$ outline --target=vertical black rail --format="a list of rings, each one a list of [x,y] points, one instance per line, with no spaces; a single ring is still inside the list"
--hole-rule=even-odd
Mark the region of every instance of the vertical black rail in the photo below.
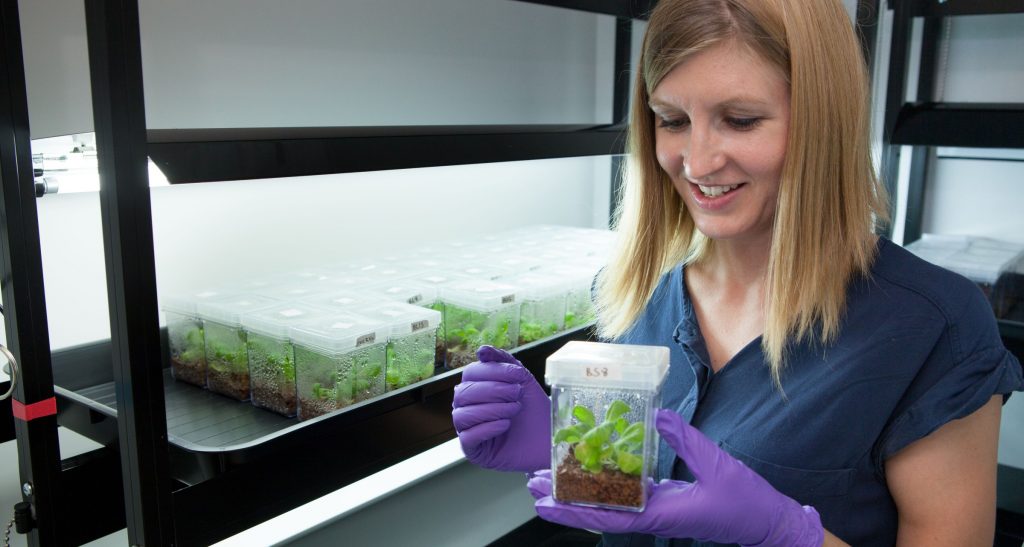
[[[615,41],[613,107],[612,124],[628,124],[632,78],[631,66],[632,44],[632,18],[617,17],[616,22]],[[609,219],[613,221],[622,186],[622,169],[624,156],[617,155],[612,157],[612,164]]]
[[[32,405],[50,400],[54,396],[37,211],[31,159],[28,108],[19,16],[17,0],[0,0],[0,138],[0,174],[2,178],[1,210],[3,214],[3,225],[0,234],[0,270],[7,345],[19,363],[21,374],[13,397],[19,404]],[[60,456],[55,415],[27,420],[15,419],[21,483],[30,485],[30,495],[23,493],[24,499],[32,504],[35,526],[28,536],[29,545],[55,545],[60,541],[56,509],[59,497]],[[11,508],[0,508],[3,514],[10,514]]]
[[[97,144],[113,362],[118,406],[118,428],[128,535],[131,545],[168,545],[174,542],[172,497],[167,445],[166,415],[162,379],[150,194],[147,169],[145,113],[138,0],[86,0],[86,19],[95,129]]]
[[[857,0],[854,16],[854,22],[860,42],[868,71],[869,77],[873,78],[876,61],[876,49],[879,27],[882,21],[881,12],[882,6],[880,0]]]
[[[920,239],[922,233],[925,192],[930,162],[934,155],[934,149],[926,146],[914,146],[908,173],[908,188],[903,243],[907,244]],[[935,95],[938,55],[942,38],[942,19],[937,17],[924,17],[924,22],[922,35],[916,99],[921,102],[934,101]]]
[[[912,28],[913,16],[909,2],[897,0],[892,4],[894,10],[886,91],[882,147],[882,159],[881,178],[890,197],[890,218],[894,220],[889,225],[888,236],[892,238],[898,204],[898,182],[901,147],[891,143],[899,110],[905,102],[907,69],[910,51],[910,36]]]

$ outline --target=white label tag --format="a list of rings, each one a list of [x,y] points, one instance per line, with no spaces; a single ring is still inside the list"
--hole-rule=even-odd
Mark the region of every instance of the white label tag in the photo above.
[[[423,299],[422,295],[418,294],[408,299],[408,303],[411,304],[416,304],[421,301],[423,300]]]
[[[412,332],[414,332],[427,328],[430,322],[426,320],[422,320],[412,323],[411,328]]]
[[[513,303],[515,300],[515,295],[506,295],[502,297],[501,302],[502,304],[506,304]]]
[[[290,318],[298,316],[303,315],[303,311],[296,309],[287,309],[279,312],[279,315],[284,316],[282,317]]]
[[[598,364],[580,367],[579,372],[580,376],[592,380],[608,380],[617,381],[622,379],[622,368],[617,364],[611,363]]]
[[[375,333],[371,333],[358,337],[356,345],[357,347],[374,342],[376,334]]]

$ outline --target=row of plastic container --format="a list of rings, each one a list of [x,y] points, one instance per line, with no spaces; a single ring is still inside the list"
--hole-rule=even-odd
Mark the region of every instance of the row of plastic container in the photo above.
[[[987,297],[997,318],[1024,321],[1024,243],[1020,243],[976,236],[923,234],[922,238],[907,245],[907,249],[923,259],[960,274],[975,282]]]
[[[593,321],[590,291],[592,280],[606,256],[610,232],[543,226],[488,236],[475,245],[453,242],[396,255],[279,274],[265,279],[249,280],[227,287],[161,298],[168,331],[171,368],[175,378],[285,415],[308,419],[431,377],[439,367],[458,368],[474,360],[477,347],[484,344],[510,349]],[[510,245],[524,243],[530,254],[509,254]]]

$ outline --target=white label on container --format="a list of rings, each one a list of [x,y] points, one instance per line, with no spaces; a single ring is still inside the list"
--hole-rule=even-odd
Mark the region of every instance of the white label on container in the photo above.
[[[584,377],[597,380],[622,380],[622,369],[616,364],[601,364],[583,367],[581,372]]]
[[[196,298],[208,298],[220,294],[216,291],[206,291],[196,294]]]
[[[501,298],[501,302],[502,304],[506,304],[513,303],[515,300],[515,295],[506,295]]]
[[[353,299],[349,297],[341,297],[332,300],[333,302],[344,305],[348,305],[353,303]]]
[[[298,316],[303,315],[303,311],[296,309],[287,309],[279,312],[279,315],[284,316],[282,317],[290,318]]]
[[[409,304],[416,304],[421,301],[423,300],[423,299],[422,295],[418,294],[407,300]]]
[[[339,322],[331,325],[330,329],[348,329],[350,328],[355,325],[353,323],[343,322]]]
[[[430,322],[426,320],[422,320],[412,323],[411,328],[412,332],[414,332],[427,328]]]
[[[374,342],[376,337],[376,333],[371,333],[358,337],[356,344],[357,347]]]
[[[423,278],[433,283],[439,283],[443,282],[447,279],[446,278],[441,276],[430,276]]]
[[[390,317],[396,317],[402,315],[402,312],[397,310],[390,309],[386,309],[381,311],[381,313]]]

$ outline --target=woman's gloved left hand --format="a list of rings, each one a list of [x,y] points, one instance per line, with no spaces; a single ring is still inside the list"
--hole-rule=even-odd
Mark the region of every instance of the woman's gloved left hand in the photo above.
[[[824,537],[824,531],[818,514],[812,507],[804,506],[777,491],[763,478],[724,451],[671,410],[658,410],[656,425],[660,434],[686,464],[695,477],[695,482],[667,480],[649,485],[651,494],[643,512],[632,512],[591,508],[558,503],[551,496],[552,483],[549,470],[542,471],[529,480],[528,487],[536,499],[535,508],[540,518],[567,526],[613,533],[644,533],[669,538],[690,538],[721,543],[737,543],[744,546],[775,547],[821,547]]]

